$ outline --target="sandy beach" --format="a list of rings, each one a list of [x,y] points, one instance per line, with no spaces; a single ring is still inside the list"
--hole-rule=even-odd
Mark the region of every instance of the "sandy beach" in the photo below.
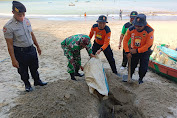
[[[41,48],[42,54],[39,58],[39,72],[42,80],[49,82],[47,86],[43,87],[36,87],[34,91],[29,93],[24,92],[24,86],[16,69],[12,66],[9,54],[8,53],[6,43],[3,34],[2,29],[4,25],[9,19],[7,18],[0,18],[0,60],[0,85],[0,118],[6,118],[10,117],[17,118],[51,118],[55,117],[62,118],[98,118],[100,103],[96,97],[90,94],[84,78],[78,78],[78,82],[71,81],[67,72],[67,59],[64,55],[60,43],[66,38],[75,34],[85,34],[89,35],[90,30],[95,21],[53,21],[37,19],[30,19],[34,33]],[[177,87],[175,83],[150,71],[148,71],[144,79],[145,82],[141,85],[138,85],[136,81],[132,83],[122,83],[120,78],[111,73],[110,67],[103,53],[101,53],[100,58],[103,63],[106,73],[110,89],[115,99],[121,102],[121,107],[112,101],[105,110],[109,112],[109,106],[112,110],[113,106],[118,111],[114,113],[125,118],[129,118],[131,113],[135,118],[177,118]],[[176,34],[177,21],[147,21],[155,30],[154,38],[155,36],[154,44],[167,44],[173,49],[177,48],[177,32]],[[114,54],[118,71],[121,72],[119,69],[122,61],[122,48],[120,51],[118,48],[119,37],[121,32],[122,26],[129,20],[123,20],[123,21],[108,19],[108,25],[112,31],[110,44]],[[90,59],[85,49],[81,50],[82,66]],[[138,72],[136,72],[132,79],[138,80]],[[30,81],[33,86],[33,81],[31,78]],[[127,73],[125,71],[121,73]]]

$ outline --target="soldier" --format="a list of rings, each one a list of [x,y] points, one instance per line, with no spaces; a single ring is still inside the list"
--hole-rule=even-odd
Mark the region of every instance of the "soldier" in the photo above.
[[[77,34],[79,35],[74,35],[67,38],[61,43],[61,46],[64,52],[64,54],[68,59],[68,70],[67,70],[70,75],[72,80],[76,80],[75,77],[76,76],[82,77],[83,75],[79,73],[78,74],[79,69],[83,70],[83,67],[81,65],[81,61],[80,50],[84,48],[86,48],[87,51],[90,56],[90,57],[94,57],[96,56],[92,54],[91,44],[89,36],[81,34]]]
[[[94,24],[91,29],[89,37],[90,37],[90,39],[95,35],[94,43],[92,48],[93,54],[100,54],[100,53],[102,50],[105,55],[111,67],[113,73],[117,74],[117,71],[114,58],[113,56],[113,52],[112,51],[109,42],[110,44],[110,38],[111,32],[110,28],[106,25],[107,21],[107,17],[103,15],[101,15],[96,22],[98,23],[96,24]]]
[[[152,53],[151,48],[153,44],[154,36],[154,29],[150,26],[147,23],[146,19],[146,15],[142,14],[139,14],[135,19],[133,22],[134,22],[134,26],[131,26],[127,31],[124,37],[123,46],[124,49],[127,55],[127,58],[131,58],[131,78],[133,74],[135,69],[136,68],[139,61],[140,61],[139,74],[139,84],[141,84],[143,83],[143,79],[147,71],[148,67],[149,58],[151,53]],[[128,42],[130,38],[131,36],[131,47],[129,50],[128,43]]]
[[[32,30],[30,22],[25,16],[26,9],[24,5],[21,3],[17,1],[13,1],[12,4],[13,4],[12,8],[13,18],[7,22],[3,28],[4,36],[5,37],[8,49],[12,62],[13,67],[16,67],[21,77],[21,80],[24,82],[25,86],[25,90],[28,92],[33,90],[29,81],[28,82],[29,78],[28,69],[29,67],[33,80],[34,78],[34,86],[41,85],[39,86],[43,86],[47,84],[46,82],[42,82],[40,79],[38,71],[38,67],[39,67],[37,54],[36,49],[33,45],[34,43],[37,48],[39,55],[41,55],[41,50],[39,46],[35,36]]]
[[[136,11],[132,11],[130,14],[130,21],[124,24],[123,29],[122,27],[122,32],[121,32],[119,44],[118,48],[120,49],[121,48],[121,44],[125,34],[128,28],[133,25],[132,23],[135,18],[138,14]],[[125,55],[125,51],[123,48],[123,56],[122,65],[120,69],[123,70],[124,70],[126,66],[128,61],[127,58],[126,53]],[[130,40],[128,42],[129,47],[130,47],[131,39],[130,37]]]

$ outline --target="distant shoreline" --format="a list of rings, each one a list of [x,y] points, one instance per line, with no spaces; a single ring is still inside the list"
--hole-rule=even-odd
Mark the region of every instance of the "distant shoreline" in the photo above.
[[[35,14],[31,15],[27,14],[26,15],[27,18],[42,19],[48,20],[63,21],[87,21],[85,20],[90,21],[97,20],[98,16],[102,14],[89,15],[88,14],[85,18],[84,15],[45,15],[39,14],[41,15]],[[167,21],[176,21],[177,19],[177,12],[144,12],[144,14],[146,14],[148,20]],[[108,19],[117,20],[119,20],[119,14],[109,14],[108,17]],[[5,18],[10,18],[14,15],[12,14],[8,14],[0,13],[0,17]],[[129,18],[129,14],[123,14],[123,20],[128,20]]]

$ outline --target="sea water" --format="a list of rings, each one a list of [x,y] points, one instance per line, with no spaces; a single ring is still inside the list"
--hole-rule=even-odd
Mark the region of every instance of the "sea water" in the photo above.
[[[119,19],[119,14],[120,8],[123,12],[123,19],[129,19],[129,15],[131,11],[136,11],[140,13],[145,13],[148,17],[146,18],[153,20],[177,20],[177,10],[176,3],[177,5],[177,0],[125,0],[18,0],[21,2],[26,6],[27,10],[26,15],[27,17],[36,18],[44,18],[50,20],[85,20],[84,15],[85,11],[87,15],[87,20],[96,20],[99,15],[103,14],[113,19]],[[12,1],[4,1],[0,0],[0,16],[3,17],[12,16]]]

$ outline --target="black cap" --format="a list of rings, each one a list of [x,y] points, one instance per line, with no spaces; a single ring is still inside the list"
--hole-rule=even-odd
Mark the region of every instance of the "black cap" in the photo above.
[[[95,22],[104,22],[109,23],[107,21],[107,17],[103,15],[102,15],[100,16],[99,16],[98,20]]]
[[[26,12],[26,10],[25,6],[21,3],[17,1],[13,1],[12,4],[12,10],[18,12],[18,13],[25,12]]]
[[[130,14],[130,18],[134,18],[139,14],[135,11],[132,11]]]
[[[144,14],[138,14],[133,22],[134,26],[146,26],[147,24],[146,19],[146,15]]]

